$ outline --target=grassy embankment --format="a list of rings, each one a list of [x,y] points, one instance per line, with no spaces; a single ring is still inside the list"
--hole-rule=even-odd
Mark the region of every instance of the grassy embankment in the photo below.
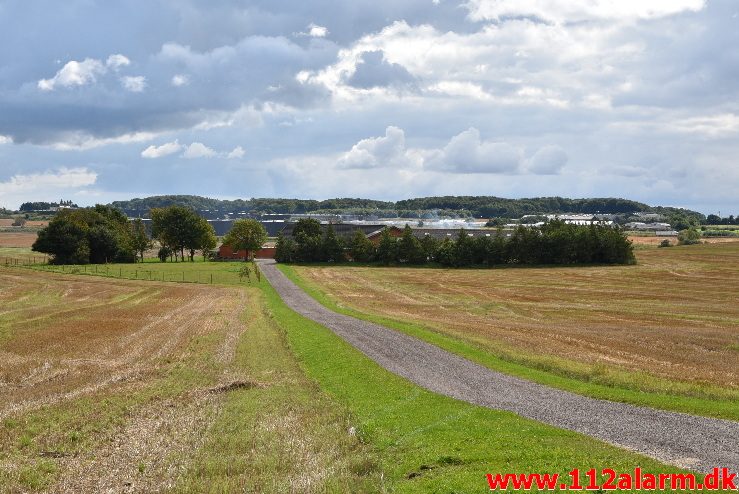
[[[554,268],[485,270],[444,270],[299,266],[280,266],[284,273],[324,305],[334,310],[400,330],[499,371],[589,396],[690,413],[739,420],[739,391],[735,384],[723,385],[739,362],[736,307],[728,302],[736,281],[734,271],[726,268],[736,260],[739,244],[722,244],[646,251],[640,254],[640,264],[634,267]],[[692,373],[703,373],[704,381],[682,379],[681,371],[689,379]],[[655,362],[655,371],[670,370],[672,374],[652,372],[648,362]],[[651,348],[654,354],[638,353]]]

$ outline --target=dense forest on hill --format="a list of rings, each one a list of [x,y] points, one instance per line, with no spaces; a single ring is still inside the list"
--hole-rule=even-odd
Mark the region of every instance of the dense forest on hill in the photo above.
[[[695,218],[699,222],[705,219],[702,214],[693,211],[666,207],[652,207],[644,203],[618,198],[593,198],[573,199],[558,197],[511,199],[488,196],[451,196],[416,198],[393,202],[354,198],[341,198],[321,200],[265,198],[222,200],[190,195],[166,195],[112,202],[111,206],[122,210],[132,216],[146,216],[151,208],[181,205],[200,211],[209,211],[211,217],[220,217],[226,214],[289,214],[312,213],[374,215],[378,217],[395,217],[420,218],[434,216],[489,218],[493,217],[516,218],[529,214],[559,213],[604,214],[625,214],[637,212],[658,212],[668,217],[677,214]]]

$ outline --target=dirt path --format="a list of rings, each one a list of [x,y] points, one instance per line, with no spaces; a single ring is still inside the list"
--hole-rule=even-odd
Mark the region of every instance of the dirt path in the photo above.
[[[739,471],[739,423],[657,410],[590,398],[559,390],[493,371],[417,339],[379,325],[336,313],[321,305],[286,278],[273,261],[262,261],[261,266],[264,274],[288,306],[300,314],[330,329],[386,369],[431,391],[489,408],[511,411],[521,416],[566,429],[572,430],[680,467],[703,472],[709,471],[714,467],[727,467],[733,471]]]

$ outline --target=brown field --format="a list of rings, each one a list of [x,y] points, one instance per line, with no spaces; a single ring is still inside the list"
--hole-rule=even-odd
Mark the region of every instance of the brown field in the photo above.
[[[677,237],[667,237],[645,236],[628,236],[629,240],[631,240],[634,245],[657,246],[666,238],[670,241],[672,245],[677,245]],[[718,243],[724,243],[739,242],[739,238],[732,238],[710,237],[708,238],[703,238],[702,242],[711,244]]]
[[[151,282],[48,273],[19,268],[0,268],[0,493],[201,492],[345,492],[374,480],[374,460],[356,436],[347,434],[348,412],[316,387],[315,382],[307,377],[270,312],[260,289],[255,285],[237,287]],[[367,471],[353,465],[371,465]]]
[[[136,480],[139,492],[155,490],[181,472],[182,466],[194,453],[217,409],[218,396],[196,388],[211,379],[211,386],[230,376],[220,374],[233,357],[237,340],[246,326],[238,318],[244,308],[244,292],[236,289],[123,281],[89,277],[51,275],[27,270],[0,270],[0,435],[0,491],[23,492],[45,486],[48,476],[60,471],[57,481],[49,487],[52,492],[99,492],[135,472],[138,464],[147,464],[147,477]],[[194,364],[196,377],[170,378]],[[209,349],[208,357],[198,361],[199,349]]]
[[[184,285],[158,285],[76,277],[66,277],[63,283],[53,277],[32,271],[0,272],[0,387],[3,391],[3,401],[0,405],[0,419],[13,411],[31,408],[90,393],[105,387],[145,378],[148,373],[155,372],[161,360],[180,356],[191,339],[222,329],[215,324],[223,312],[228,319],[228,328],[238,328],[239,298],[227,289],[205,289]]]
[[[638,266],[545,268],[516,268],[467,270],[412,268],[320,267],[294,267],[302,279],[318,286],[331,300],[364,313],[377,314],[401,321],[411,321],[476,343],[498,355],[515,356],[518,361],[547,365],[558,359],[593,369],[608,368],[623,372],[641,371],[658,379],[737,390],[739,384],[739,242],[637,251]]]
[[[0,248],[30,248],[35,241],[38,235],[34,232],[18,232],[0,231]]]
[[[25,225],[27,227],[44,227],[48,225],[49,221],[45,220],[34,221],[28,220]],[[14,220],[6,218],[7,219],[0,219],[0,227],[11,227]]]

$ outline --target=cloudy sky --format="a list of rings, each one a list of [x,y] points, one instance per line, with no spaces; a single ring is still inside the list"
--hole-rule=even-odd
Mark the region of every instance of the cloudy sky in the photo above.
[[[734,0],[302,0],[129,0],[123,3],[98,0],[0,0],[0,206],[17,207],[22,201],[70,199],[83,205],[147,195],[183,193],[225,198],[274,197],[326,198],[352,196],[391,200],[426,195],[625,197],[653,204],[681,206],[726,215],[739,213],[739,4]]]

